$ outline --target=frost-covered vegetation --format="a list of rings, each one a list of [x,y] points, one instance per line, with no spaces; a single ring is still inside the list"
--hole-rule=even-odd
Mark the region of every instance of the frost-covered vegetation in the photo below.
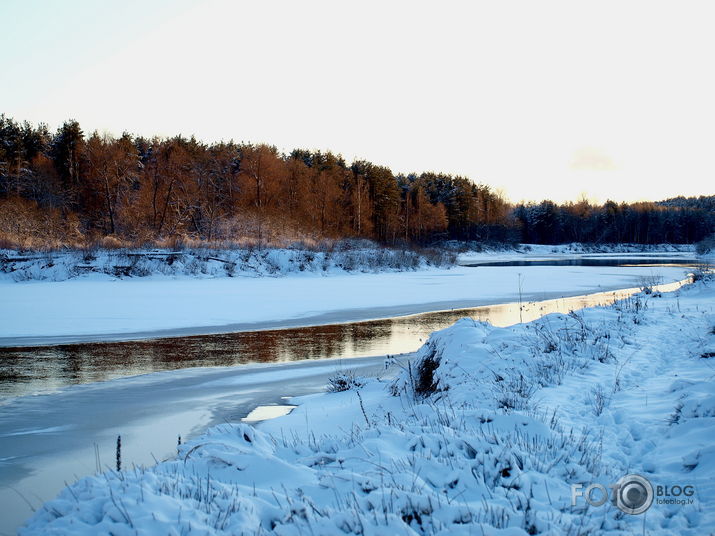
[[[346,371],[326,393],[304,398],[292,414],[257,426],[227,423],[180,447],[176,458],[151,468],[135,468],[84,478],[44,505],[19,533],[24,534],[399,534],[609,534],[636,533],[701,534],[715,531],[715,486],[711,478],[715,465],[715,385],[711,362],[715,353],[715,290],[707,273],[702,281],[671,294],[641,294],[610,306],[566,314],[553,314],[531,323],[501,329],[467,319],[434,334],[413,359],[387,358],[384,377],[358,378]],[[610,484],[631,471],[645,475],[656,485],[694,485],[694,504],[654,504],[645,516],[628,516],[609,503],[599,507],[571,506],[571,484]]]
[[[210,277],[273,276],[305,272],[329,273],[334,272],[373,272],[414,270],[431,266],[448,267],[454,265],[456,254],[438,249],[398,249],[381,247],[369,241],[345,241],[309,248],[300,245],[288,248],[257,248],[253,247],[215,248],[196,247],[167,249],[89,249],[62,251],[28,251],[0,250],[0,279],[8,279],[16,281],[37,280],[62,281],[92,274],[97,274],[121,278],[150,276],[154,275]]]

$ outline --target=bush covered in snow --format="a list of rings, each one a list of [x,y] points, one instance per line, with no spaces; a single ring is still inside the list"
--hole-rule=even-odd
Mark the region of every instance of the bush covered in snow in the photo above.
[[[364,385],[364,382],[360,379],[356,377],[354,372],[350,370],[343,371],[339,371],[328,379],[328,385],[327,390],[330,392],[340,392],[347,391],[351,389],[356,389]]]

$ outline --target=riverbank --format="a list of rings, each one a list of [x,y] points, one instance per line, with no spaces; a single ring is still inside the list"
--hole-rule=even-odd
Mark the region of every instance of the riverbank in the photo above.
[[[481,248],[477,250],[470,250],[465,243],[466,250],[459,253],[457,261],[460,265],[483,264],[526,261],[534,262],[563,260],[578,261],[621,259],[629,259],[638,262],[652,260],[663,262],[670,260],[675,261],[698,258],[695,246],[690,244],[663,244],[651,245],[629,244],[606,244],[598,245],[590,244],[573,243],[558,245],[520,244],[512,248]]]
[[[233,248],[131,249],[104,249],[32,251],[0,249],[0,284],[8,282],[57,282],[69,280],[125,280],[157,276],[179,279],[188,278],[277,277],[293,275],[337,275],[413,271],[434,268],[448,268],[458,264],[507,260],[523,260],[637,257],[683,259],[696,257],[694,245],[661,244],[657,245],[617,244],[605,245],[574,244],[556,245],[505,244],[498,246],[486,246],[473,243],[450,242],[431,248],[406,249],[381,247],[376,243],[364,240],[347,241],[326,244],[321,248]]]
[[[669,294],[643,294],[608,307],[588,309],[572,315],[554,314],[528,324],[498,328],[466,319],[433,335],[419,353],[420,364],[391,363],[399,371],[395,379],[360,378],[346,391],[291,400],[299,406],[289,415],[255,426],[223,423],[181,447],[177,458],[148,469],[139,468],[82,479],[40,510],[20,534],[93,534],[99,532],[162,532],[168,528],[205,534],[392,533],[419,534],[620,534],[627,532],[702,534],[715,530],[715,484],[710,477],[715,464],[712,436],[715,431],[715,393],[711,361],[715,353],[715,288],[702,282]],[[655,502],[646,515],[625,515],[610,503],[587,508],[581,496],[572,506],[572,485],[611,484],[627,473],[643,474],[656,486],[690,486],[692,503]]]

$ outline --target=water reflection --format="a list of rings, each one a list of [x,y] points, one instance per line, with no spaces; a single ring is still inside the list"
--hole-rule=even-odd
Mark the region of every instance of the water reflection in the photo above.
[[[424,313],[387,319],[310,327],[110,343],[90,343],[28,348],[0,348],[0,397],[16,396],[51,390],[66,386],[152,372],[194,367],[229,366],[251,363],[281,362],[332,357],[347,358],[408,352],[416,350],[432,332],[449,326],[461,317],[470,317],[500,326],[530,321],[552,312],[567,312],[585,307],[608,304],[637,292],[638,288],[519,304],[515,303]],[[659,286],[662,291],[675,290],[681,282]]]

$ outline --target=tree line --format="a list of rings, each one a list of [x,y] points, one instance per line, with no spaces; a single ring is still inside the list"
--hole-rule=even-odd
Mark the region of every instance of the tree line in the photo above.
[[[43,124],[19,123],[0,114],[0,238],[9,244],[76,244],[108,237],[134,243],[148,243],[178,237],[209,241],[249,241],[266,244],[304,239],[366,238],[389,244],[424,244],[448,239],[481,241],[554,243],[568,241],[601,242],[694,242],[713,230],[713,209],[684,202],[591,205],[586,202],[558,205],[548,201],[538,204],[513,206],[487,185],[475,183],[465,177],[441,173],[395,174],[389,168],[359,159],[349,164],[339,155],[329,152],[298,149],[286,154],[267,144],[223,142],[205,144],[192,137],[146,138],[125,133],[118,137],[95,132],[85,135],[78,122],[69,119],[53,133]]]
[[[676,206],[665,201],[655,202],[617,203],[609,200],[601,206],[595,206],[586,201],[558,205],[550,201],[527,205],[520,204],[514,208],[512,214],[520,230],[520,240],[527,243],[552,244],[575,242],[592,243],[628,243],[647,244],[670,243],[696,243],[715,231],[715,212],[713,205],[714,196],[702,196]]]

